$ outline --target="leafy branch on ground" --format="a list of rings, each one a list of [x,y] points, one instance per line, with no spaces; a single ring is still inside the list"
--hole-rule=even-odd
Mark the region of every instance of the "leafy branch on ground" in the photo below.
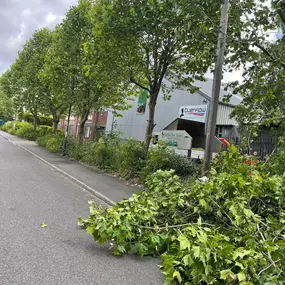
[[[79,225],[84,226],[88,234],[92,235],[95,241],[101,244],[108,243],[115,255],[121,255],[134,251],[141,256],[153,254],[161,256],[162,260],[161,268],[165,277],[165,284],[241,284],[246,285],[255,284],[283,284],[285,280],[284,268],[285,264],[285,256],[284,228],[285,220],[284,195],[285,175],[273,175],[268,172],[264,165],[251,158],[241,156],[236,149],[232,148],[229,152],[223,153],[215,159],[214,165],[208,182],[193,181],[186,186],[173,171],[165,171],[159,170],[148,177],[145,191],[135,194],[129,199],[123,201],[112,207],[105,209],[90,201],[90,214],[86,220],[79,218]]]

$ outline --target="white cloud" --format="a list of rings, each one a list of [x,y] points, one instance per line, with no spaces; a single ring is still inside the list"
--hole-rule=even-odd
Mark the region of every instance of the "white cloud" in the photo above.
[[[50,13],[45,17],[45,21],[49,24],[53,23],[57,18],[57,16],[52,13]]]
[[[1,41],[0,50],[0,74],[12,64],[17,57],[18,52],[22,46],[32,35],[38,29],[45,27],[53,28],[56,24],[61,22],[65,14],[71,5],[76,5],[79,0],[0,0],[0,43]]]
[[[21,45],[24,41],[24,38],[23,37],[25,33],[25,29],[26,27],[24,23],[23,22],[20,26],[20,32],[15,36],[10,37],[9,42],[8,40],[8,45],[11,49],[12,48],[19,45],[20,43]]]

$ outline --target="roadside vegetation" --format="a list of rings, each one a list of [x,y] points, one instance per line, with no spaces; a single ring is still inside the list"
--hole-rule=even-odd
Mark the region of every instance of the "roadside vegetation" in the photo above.
[[[285,174],[284,125],[285,55],[285,1],[273,1],[271,6],[268,1],[247,0],[231,1],[225,67],[228,72],[243,69],[243,82],[230,82],[229,87],[230,96],[238,92],[244,99],[232,114],[239,123],[249,143],[256,137],[261,127],[278,128],[279,144],[274,153],[263,162],[259,162],[256,157],[243,156],[235,147],[215,157],[210,174],[201,182],[201,168],[189,159],[176,155],[173,150],[161,142],[154,148],[149,148],[155,123],[155,114],[158,95],[162,92],[165,100],[171,100],[171,91],[182,86],[192,92],[199,89],[192,85],[195,80],[205,80],[204,74],[213,68],[216,55],[216,40],[219,28],[220,0],[163,0],[159,1],[143,0],[79,0],[78,5],[71,7],[62,22],[52,30],[45,28],[36,31],[21,49],[16,60],[0,78],[0,119],[6,121],[15,120],[4,125],[2,130],[25,139],[37,141],[39,145],[55,153],[61,153],[65,130],[58,130],[59,120],[66,117],[70,113],[79,117],[79,129],[77,137],[68,137],[66,155],[71,159],[82,162],[118,176],[144,184],[144,190],[112,207],[105,209],[91,202],[89,215],[86,219],[80,218],[79,223],[100,244],[109,244],[115,255],[122,255],[134,251],[140,255],[159,255],[162,260],[161,269],[165,277],[165,285],[209,285],[272,285],[285,284]],[[116,132],[97,137],[91,141],[84,141],[84,127],[92,111],[112,110],[116,115],[129,107],[128,100],[144,89],[148,95],[148,118],[144,142],[134,140],[122,141]],[[273,41],[272,31],[278,31]]]
[[[98,169],[118,176],[126,180],[136,180],[135,184],[144,183],[149,175],[160,169],[165,170],[169,170],[174,169],[176,174],[180,176],[184,180],[197,178],[201,173],[201,167],[188,158],[177,155],[172,148],[168,147],[166,143],[161,142],[156,147],[151,149],[147,156],[143,143],[132,139],[126,141],[122,141],[118,133],[104,134],[98,141],[92,141],[80,142],[71,136],[68,137],[67,148],[66,154],[70,159],[83,162],[91,166],[97,167]],[[59,130],[53,134],[52,127],[40,124],[34,132],[32,123],[22,122],[10,122],[1,127],[2,130],[25,139],[36,141],[40,146],[47,148],[50,152],[61,154],[63,145],[64,135],[63,131]]]
[[[109,244],[115,255],[121,255],[126,254],[134,250],[138,255],[160,255],[162,260],[161,269],[165,277],[165,284],[231,284],[258,285],[281,284],[285,282],[284,264],[285,246],[284,238],[285,210],[285,178],[284,174],[280,175],[280,168],[284,161],[276,159],[265,164],[248,157],[243,157],[233,146],[229,151],[221,154],[215,159],[209,180],[205,182],[193,181],[186,186],[174,171],[164,171],[160,170],[148,177],[145,191],[133,195],[130,199],[123,201],[112,207],[105,209],[90,201],[90,216],[86,219],[79,218],[79,225],[85,228],[88,234],[92,235],[96,242]],[[279,172],[271,171],[271,165],[275,165]]]

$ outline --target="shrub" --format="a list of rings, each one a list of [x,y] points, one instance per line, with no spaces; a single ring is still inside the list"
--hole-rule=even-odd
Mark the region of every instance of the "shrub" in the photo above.
[[[2,126],[2,130],[14,135],[30,140],[36,140],[36,138],[44,136],[50,133],[51,133],[52,129],[51,127],[42,125],[37,128],[36,132],[33,131],[33,127],[32,124],[25,122],[21,122],[17,121],[15,122],[10,122]],[[14,127],[15,124],[15,129]]]
[[[15,121],[7,123],[1,127],[2,130],[14,135],[30,140],[35,140],[36,136],[36,133],[34,132],[31,124],[24,122]]]
[[[99,139],[99,140],[93,147],[91,155],[92,157],[90,162],[95,165],[105,170],[113,171],[117,171],[119,168],[119,144],[117,140],[109,138],[109,139],[103,137]]]
[[[41,146],[46,148],[50,151],[56,153],[56,152],[60,152],[61,150],[62,143],[64,138],[64,134],[60,132],[56,134],[49,134],[45,136],[41,137],[37,139],[37,143]]]
[[[77,160],[81,160],[82,156],[80,148],[80,145],[77,139],[71,136],[68,136],[66,152],[67,156],[71,158],[72,159]]]
[[[251,285],[284,284],[285,280],[285,243],[284,239],[285,211],[285,175],[279,176],[270,176],[251,164],[245,162],[248,158],[236,155],[236,151],[232,147],[228,154],[223,154],[223,162],[227,167],[234,165],[229,173],[223,171],[219,172],[213,169],[208,182],[194,181],[188,188],[184,185],[178,176],[174,175],[174,171],[158,171],[147,179],[147,188],[144,192],[136,194],[112,207],[105,209],[91,201],[90,214],[86,220],[79,219],[79,224],[101,244],[111,241],[110,245],[115,255],[120,255],[130,252],[133,248],[138,255],[160,254],[162,258],[162,268],[165,279],[165,284],[191,284],[195,285],[218,284],[224,285],[229,284]]]
[[[69,135],[67,145],[67,150],[66,154],[72,159],[81,161],[86,162],[92,164],[92,153],[95,142],[91,141],[86,142],[82,143],[79,143],[77,139]]]
[[[122,176],[126,178],[132,178],[139,177],[140,171],[144,168],[146,164],[147,156],[143,143],[134,139],[129,139],[128,141],[120,146],[120,169],[119,171],[121,175]]]
[[[36,133],[37,138],[45,136],[52,133],[52,127],[46,125],[42,125],[38,127]]]
[[[51,126],[53,125],[53,121],[52,117],[48,116],[45,116],[41,115],[39,116],[38,117],[37,124],[40,125],[44,125]],[[19,113],[19,120],[24,120],[25,122],[32,123],[32,125],[34,121],[34,117],[32,113],[27,112],[25,113]]]
[[[36,133],[33,129],[33,126],[29,123],[23,122],[18,122],[17,125],[17,129],[15,133],[13,133],[19,137],[30,140],[36,140]]]
[[[13,128],[14,124],[14,122],[8,122],[10,123],[5,123],[5,124],[1,126],[1,130],[7,132],[12,128]]]
[[[192,160],[182,156],[176,154],[173,148],[167,146],[167,144],[163,142],[159,142],[156,148],[150,149],[149,153],[149,157],[146,166],[142,169],[141,173],[141,177],[143,181],[150,175],[160,169],[163,170],[169,170],[173,169],[177,175],[183,178],[187,178],[191,176],[195,176],[199,174],[200,170],[198,166],[192,162]]]

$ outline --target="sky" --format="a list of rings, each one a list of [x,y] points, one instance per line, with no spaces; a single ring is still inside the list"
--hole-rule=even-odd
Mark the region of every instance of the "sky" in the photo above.
[[[53,28],[56,24],[60,23],[70,6],[77,4],[77,0],[0,0],[0,75],[16,60],[18,51],[19,51],[24,43],[31,37],[35,30],[45,27]]]
[[[31,37],[35,30],[45,27],[53,28],[56,24],[60,23],[70,6],[77,4],[77,0],[0,0],[0,75],[15,61],[18,52],[26,41]],[[225,82],[238,80],[242,80],[242,71],[239,70],[232,73],[225,73],[223,80]],[[213,74],[207,73],[206,76],[212,78]]]

